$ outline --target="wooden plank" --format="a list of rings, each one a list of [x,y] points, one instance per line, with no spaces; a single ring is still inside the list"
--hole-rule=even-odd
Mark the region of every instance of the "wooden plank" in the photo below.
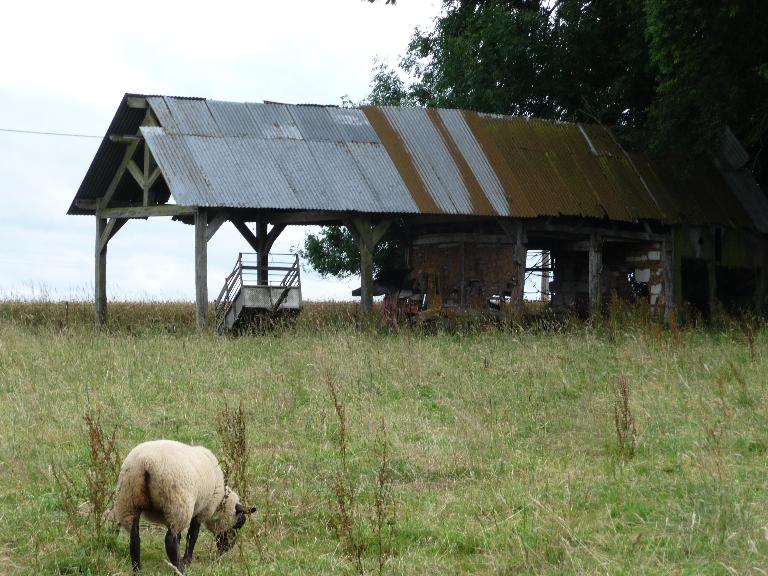
[[[141,139],[141,137],[137,135],[112,134],[111,134],[109,137],[110,141],[115,143],[122,144],[130,144],[134,142],[139,142]]]
[[[139,141],[137,140],[131,142],[128,146],[121,162],[111,181],[99,203],[99,208],[106,208],[111,201],[118,185],[124,174],[129,163],[132,159],[138,145]]]
[[[204,331],[207,323],[208,301],[207,278],[207,241],[206,237],[207,227],[207,211],[201,208],[196,215],[195,220],[195,281],[196,303],[196,314],[197,328],[198,332]]]
[[[602,262],[602,237],[597,233],[593,231],[590,235],[589,264],[589,293],[590,313],[593,315],[599,314],[601,303],[601,279],[603,263]]]
[[[98,199],[75,199],[75,207],[85,210],[96,210],[98,207]]]
[[[94,297],[95,307],[95,323],[97,328],[106,324],[107,318],[106,277],[106,257],[107,255],[106,244],[102,246],[101,241],[107,226],[107,220],[102,218],[96,217],[95,256],[95,293]]]
[[[148,108],[148,103],[145,97],[141,96],[126,96],[126,104],[129,108],[138,109],[144,109]]]
[[[351,215],[347,212],[317,211],[276,211],[265,214],[265,219],[273,224],[318,224],[341,223],[345,222]]]
[[[197,213],[197,207],[191,206],[182,206],[170,204],[151,206],[145,207],[141,206],[131,207],[107,208],[101,209],[96,212],[101,218],[140,218],[178,216],[193,215]]]

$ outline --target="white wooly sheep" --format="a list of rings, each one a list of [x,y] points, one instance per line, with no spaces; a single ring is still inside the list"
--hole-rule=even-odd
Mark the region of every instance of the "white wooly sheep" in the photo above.
[[[245,516],[256,509],[246,510],[239,501],[239,496],[226,485],[218,460],[210,450],[200,446],[191,446],[171,440],[156,440],[139,444],[125,458],[119,475],[112,514],[117,523],[130,533],[130,552],[134,571],[140,570],[140,551],[139,520],[142,514],[152,522],[167,526],[165,546],[169,561],[177,571],[183,571],[190,562],[201,524],[205,525],[215,536],[218,549],[222,554],[234,544],[235,533],[245,522]],[[179,558],[180,533],[187,528],[187,542],[184,556]]]

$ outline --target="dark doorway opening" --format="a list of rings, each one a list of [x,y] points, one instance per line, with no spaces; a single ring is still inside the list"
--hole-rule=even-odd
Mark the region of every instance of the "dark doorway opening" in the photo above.
[[[705,260],[686,258],[682,258],[681,267],[681,295],[683,303],[686,304],[701,314],[706,318],[710,317],[709,278],[707,264]]]
[[[742,312],[752,307],[754,303],[754,296],[756,285],[756,275],[754,270],[749,268],[729,268],[718,266],[716,269],[716,296],[728,312],[733,313]]]

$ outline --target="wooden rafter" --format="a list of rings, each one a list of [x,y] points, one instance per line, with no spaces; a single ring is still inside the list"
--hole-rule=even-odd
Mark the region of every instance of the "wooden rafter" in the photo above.
[[[103,196],[99,203],[99,209],[107,208],[112,200],[115,192],[130,162],[132,162],[132,158],[139,144],[139,140],[136,140],[129,143],[125,152],[122,160]]]

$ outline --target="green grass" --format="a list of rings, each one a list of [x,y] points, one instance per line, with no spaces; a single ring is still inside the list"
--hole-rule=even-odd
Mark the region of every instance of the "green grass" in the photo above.
[[[0,303],[0,574],[127,574],[130,570],[127,534],[111,532],[97,542],[86,520],[67,517],[52,469],[65,469],[78,490],[84,490],[89,455],[83,415],[88,408],[100,412],[105,429],[116,426],[121,454],[145,439],[164,437],[207,446],[221,454],[215,419],[225,407],[242,403],[249,425],[251,503],[259,508],[244,531],[240,547],[219,558],[210,535],[202,531],[191,574],[355,574],[358,568],[337,537],[335,479],[340,470],[338,421],[326,382],[334,381],[346,413],[349,478],[354,494],[353,526],[366,572],[379,573],[373,507],[383,417],[389,445],[388,521],[384,532],[385,574],[765,574],[768,558],[768,336],[765,327],[750,331],[728,321],[716,330],[663,330],[612,322],[550,331],[477,329],[431,335],[408,330],[394,335],[355,329],[350,314],[310,307],[295,325],[261,336],[230,338],[194,334],[192,306],[177,304],[127,304],[110,307],[112,328],[99,334],[90,327],[91,308],[73,304],[67,317],[62,303]],[[634,456],[621,458],[613,417],[619,377],[628,379],[638,440]],[[142,532],[143,574],[171,574],[164,564],[163,530],[146,525]]]

